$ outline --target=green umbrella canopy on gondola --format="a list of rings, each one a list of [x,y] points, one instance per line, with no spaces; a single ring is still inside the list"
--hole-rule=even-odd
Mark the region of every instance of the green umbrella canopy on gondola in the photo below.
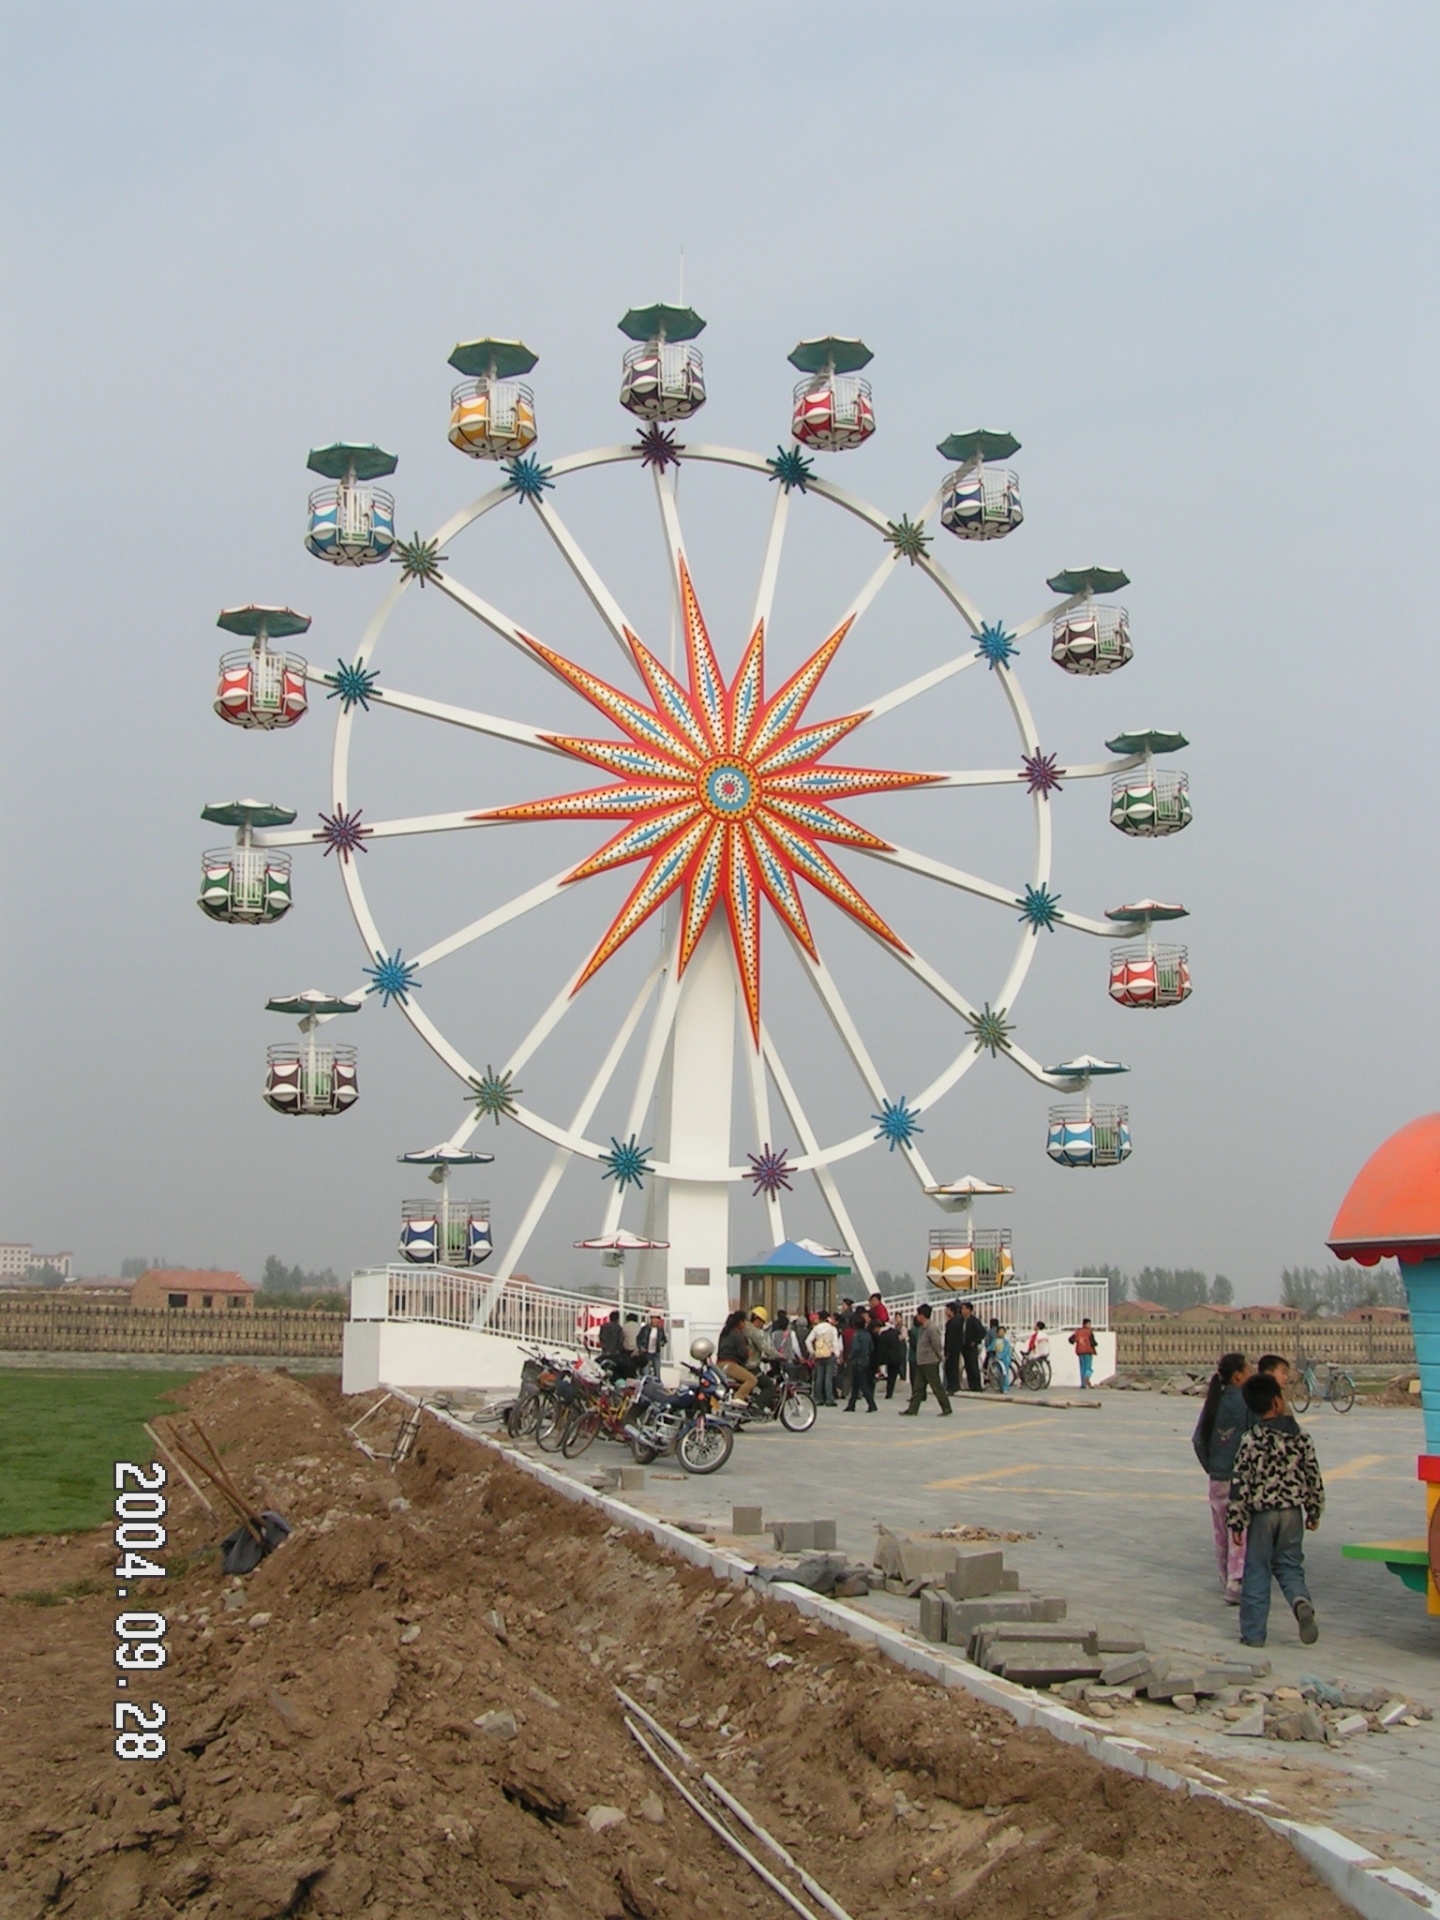
[[[490,375],[500,378],[513,378],[530,372],[538,363],[538,356],[521,342],[487,337],[457,344],[449,357],[449,364],[466,376],[478,378]]]
[[[1137,925],[1151,922],[1176,920],[1188,916],[1188,910],[1183,905],[1160,902],[1148,898],[1135,903],[1105,910],[1105,918],[1116,922]]]
[[[618,325],[623,334],[634,341],[647,342],[659,338],[672,342],[684,342],[694,339],[704,330],[706,323],[693,308],[658,302],[641,308],[628,310]]]
[[[296,994],[273,998],[266,1002],[266,1010],[298,1017],[311,1018],[359,1012],[360,1008],[358,1001],[333,996],[317,989],[309,989]]]
[[[1046,585],[1053,591],[1069,596],[1113,592],[1130,584],[1129,576],[1121,569],[1093,565],[1089,568],[1064,570],[1047,579]]]
[[[855,338],[836,336],[801,341],[788,357],[790,363],[800,371],[815,374],[831,371],[842,374],[858,371],[872,360],[873,354],[863,341]]]
[[[299,613],[288,607],[252,605],[223,609],[216,625],[229,632],[252,638],[264,635],[271,638],[283,638],[307,632],[311,624],[310,616]]]
[[[945,459],[968,464],[978,457],[985,461],[1005,459],[1019,451],[1021,443],[1010,433],[981,429],[969,432],[952,434],[936,446],[938,451]]]
[[[1107,749],[1114,753],[1125,755],[1141,753],[1152,754],[1173,752],[1190,745],[1186,736],[1179,732],[1153,728],[1122,733],[1106,742]]]
[[[972,1175],[967,1175],[946,1184],[924,1187],[922,1192],[931,1197],[973,1197],[979,1195],[997,1195],[1014,1193],[1015,1188],[1001,1184],[991,1183]]]
[[[252,799],[243,799],[220,803],[209,803],[202,808],[201,818],[212,823],[229,827],[258,829],[271,828],[292,824],[296,818],[296,810]]]
[[[1048,1075],[1086,1081],[1092,1078],[1110,1076],[1126,1073],[1131,1070],[1123,1064],[1098,1058],[1087,1054],[1057,1064],[1043,1069]]]
[[[409,1152],[397,1156],[397,1161],[402,1164],[440,1168],[492,1164],[495,1155],[442,1143],[428,1149]]]
[[[307,460],[307,468],[328,478],[339,481],[350,478],[364,483],[393,473],[398,465],[398,457],[375,444],[337,442],[325,447],[311,450]]]
[[[619,1229],[615,1233],[573,1243],[576,1248],[582,1250],[598,1250],[623,1253],[633,1251],[656,1250],[667,1250],[671,1242],[644,1238],[624,1229]]]

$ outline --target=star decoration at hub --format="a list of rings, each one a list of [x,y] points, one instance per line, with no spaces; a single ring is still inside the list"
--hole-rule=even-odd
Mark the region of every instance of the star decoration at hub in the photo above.
[[[682,975],[713,915],[723,902],[754,1042],[760,1035],[760,916],[765,898],[812,958],[818,955],[798,884],[801,880],[901,953],[909,950],[828,856],[821,842],[888,853],[891,844],[836,812],[829,802],[933,783],[936,775],[829,765],[828,752],[869,716],[865,709],[822,724],[800,725],[809,702],[849,630],[848,620],[767,700],[764,689],[764,623],[757,626],[730,685],[723,678],[683,558],[680,577],[689,685],[682,685],[628,629],[627,644],[650,697],[650,705],[619,690],[526,636],[537,657],[616,725],[626,737],[616,742],[546,734],[549,745],[620,777],[613,785],[473,814],[475,821],[624,820],[629,824],[565,878],[572,883],[641,859],[646,868],[575,983],[577,991],[672,894],[684,890],[678,966]]]

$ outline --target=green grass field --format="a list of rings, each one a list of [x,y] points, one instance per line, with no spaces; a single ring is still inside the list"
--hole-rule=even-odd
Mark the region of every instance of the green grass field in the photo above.
[[[112,1512],[114,1461],[150,1462],[156,1452],[140,1423],[174,1407],[166,1396],[193,1375],[181,1372],[67,1370],[46,1372],[20,1370],[0,1371],[0,1536],[76,1532],[101,1525]]]

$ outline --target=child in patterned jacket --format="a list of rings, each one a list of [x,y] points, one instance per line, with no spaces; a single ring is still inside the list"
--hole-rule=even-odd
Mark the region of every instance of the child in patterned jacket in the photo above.
[[[1280,1382],[1271,1374],[1253,1374],[1241,1389],[1256,1422],[1244,1435],[1235,1456],[1227,1512],[1228,1525],[1234,1535],[1246,1534],[1245,1559],[1240,1601],[1240,1641],[1247,1646],[1265,1645],[1272,1578],[1279,1584],[1296,1617],[1301,1642],[1309,1646],[1318,1639],[1318,1624],[1305,1581],[1302,1532],[1318,1528],[1324,1502],[1324,1490],[1313,1441],[1288,1412]]]

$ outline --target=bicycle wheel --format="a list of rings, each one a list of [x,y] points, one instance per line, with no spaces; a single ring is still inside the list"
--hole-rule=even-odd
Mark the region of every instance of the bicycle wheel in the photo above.
[[[1042,1369],[1043,1363],[1033,1358],[1023,1362],[1020,1369],[1020,1386],[1031,1391],[1040,1391],[1047,1383]]]
[[[787,1398],[781,1407],[779,1418],[782,1425],[791,1432],[803,1432],[809,1430],[817,1418],[817,1406],[810,1391],[802,1390]]]
[[[563,1401],[553,1394],[545,1397],[545,1403],[538,1414],[534,1437],[541,1450],[549,1452],[559,1452],[572,1409],[572,1403]]]
[[[598,1408],[591,1407],[581,1410],[568,1424],[561,1447],[562,1455],[568,1459],[574,1459],[584,1452],[600,1433],[602,1425],[602,1414]]]
[[[1328,1396],[1336,1411],[1340,1413],[1348,1412],[1354,1406],[1356,1395],[1356,1387],[1352,1376],[1340,1369],[1332,1374],[1328,1392]]]
[[[1292,1410],[1298,1414],[1304,1414],[1309,1410],[1312,1394],[1312,1380],[1308,1369],[1301,1372],[1294,1381],[1288,1396]]]
[[[1002,1392],[1001,1372],[999,1362],[992,1356],[985,1361],[982,1373],[982,1386],[984,1391]]]
[[[541,1395],[532,1392],[521,1396],[508,1410],[505,1423],[509,1437],[518,1440],[533,1435],[541,1413]]]
[[[693,1475],[705,1475],[715,1472],[728,1461],[734,1446],[733,1430],[723,1423],[709,1420],[692,1424],[679,1439],[676,1454],[683,1469]]]

